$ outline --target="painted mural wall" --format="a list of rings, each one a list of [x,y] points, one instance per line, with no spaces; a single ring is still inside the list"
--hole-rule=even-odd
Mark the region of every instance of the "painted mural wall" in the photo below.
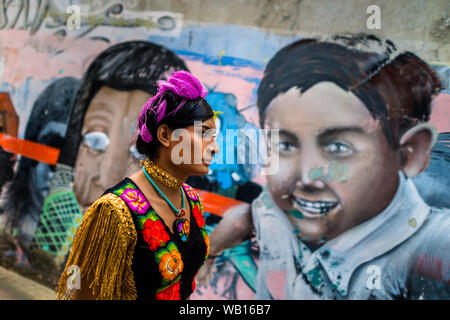
[[[256,104],[258,88],[268,61],[284,46],[298,40],[302,36],[252,26],[186,21],[182,10],[162,11],[143,10],[140,1],[97,1],[86,3],[48,0],[44,1],[16,1],[0,4],[0,81],[1,167],[0,182],[3,187],[0,219],[13,229],[21,250],[41,249],[50,253],[59,264],[63,264],[84,211],[108,188],[139,168],[139,156],[130,144],[141,107],[152,94],[152,83],[175,69],[188,69],[201,80],[208,89],[207,100],[215,110],[224,112],[219,115],[220,132],[223,136],[227,129],[254,129],[260,127],[258,111]],[[242,203],[252,204],[267,183],[259,165],[249,165],[242,161],[224,165],[216,161],[210,166],[210,173],[204,177],[193,178],[187,182],[202,191],[205,205],[207,230],[210,234],[227,210]],[[252,239],[227,251],[216,260],[211,282],[197,286],[193,299],[252,299],[255,294],[260,250],[255,234]],[[433,103],[430,121],[442,135],[434,156],[428,169],[415,179],[422,196],[433,204],[449,208],[448,137],[442,134],[450,131],[450,80],[449,57],[441,54],[442,61],[428,61],[439,74],[444,87]],[[266,279],[272,299],[284,299],[284,275],[274,273]],[[235,140],[219,156],[247,154],[249,146]],[[77,7],[68,8],[75,3],[81,10],[78,16]],[[96,67],[87,71],[93,61]]]

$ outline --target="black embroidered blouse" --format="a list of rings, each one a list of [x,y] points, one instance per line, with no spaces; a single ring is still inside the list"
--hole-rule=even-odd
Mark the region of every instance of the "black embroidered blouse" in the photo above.
[[[137,239],[131,265],[138,299],[186,299],[195,289],[195,276],[209,254],[209,239],[206,231],[203,216],[203,210],[200,198],[197,192],[187,184],[183,184],[183,189],[186,193],[190,207],[190,227],[188,240],[184,241],[179,237],[171,232],[163,220],[152,207],[150,202],[130,178],[126,178],[115,186],[105,191],[104,195],[111,193],[121,198],[127,205],[131,214],[137,234]]]

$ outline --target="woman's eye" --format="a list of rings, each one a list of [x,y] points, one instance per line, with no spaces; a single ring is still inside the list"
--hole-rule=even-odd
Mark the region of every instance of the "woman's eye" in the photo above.
[[[93,131],[87,133],[83,135],[83,143],[88,147],[97,151],[104,152],[108,146],[110,142],[109,137],[104,132],[98,131]]]
[[[202,134],[204,138],[208,139],[212,138],[216,138],[217,137],[217,133],[213,130],[205,130],[207,131],[203,131]]]
[[[334,142],[328,144],[324,146],[324,150],[329,153],[343,156],[352,154],[353,152],[353,147],[349,144],[341,142]]]

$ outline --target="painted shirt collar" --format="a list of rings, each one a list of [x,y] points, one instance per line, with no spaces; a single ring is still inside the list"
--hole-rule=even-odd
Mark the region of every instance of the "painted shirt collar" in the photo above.
[[[299,240],[299,250],[302,272],[306,275],[315,274],[314,269],[320,263],[334,286],[342,295],[347,294],[349,282],[353,272],[360,265],[386,253],[403,242],[414,234],[425,221],[430,209],[421,198],[412,180],[404,177],[403,173],[399,173],[400,181],[396,194],[386,209],[376,216],[327,242],[313,253]]]

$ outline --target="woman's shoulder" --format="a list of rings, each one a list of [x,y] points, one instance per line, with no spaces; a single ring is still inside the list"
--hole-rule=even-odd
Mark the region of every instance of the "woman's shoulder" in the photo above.
[[[132,278],[130,268],[134,246],[137,240],[137,235],[130,212],[125,204],[119,197],[112,193],[106,193],[96,200],[85,212],[81,223],[76,233],[65,269],[58,283],[58,299],[70,299],[74,297],[75,291],[67,287],[70,273],[66,270],[73,264],[79,267],[86,282],[82,289],[83,294],[87,294],[100,299],[121,299],[126,293],[121,292],[122,279],[128,279],[128,284]],[[134,297],[131,285],[130,294]]]
[[[92,208],[98,208],[103,207],[113,209],[118,212],[122,213],[128,210],[126,203],[120,196],[120,192],[118,195],[117,191],[124,189],[128,185],[130,185],[131,180],[125,178],[114,186],[109,188],[92,204],[88,210]]]
[[[124,200],[117,194],[113,192],[117,188],[110,188],[89,207],[84,214],[83,219],[84,220],[91,218],[90,220],[100,220],[114,224],[118,224],[120,229],[124,235],[131,235],[131,238],[135,238],[136,233],[135,231],[134,224],[130,210]]]
[[[129,209],[126,204],[125,201],[115,194],[113,193],[107,193],[98,198],[91,207],[92,208],[97,211],[101,209],[103,211],[109,214],[117,216],[121,222],[127,223],[131,219],[131,215]]]

